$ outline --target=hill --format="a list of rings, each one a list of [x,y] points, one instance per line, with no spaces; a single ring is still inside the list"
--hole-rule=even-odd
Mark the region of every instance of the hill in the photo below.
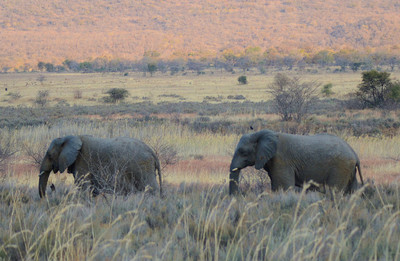
[[[141,58],[146,51],[154,51],[164,58],[192,55],[198,57],[214,56],[227,49],[240,50],[252,46],[258,46],[263,50],[274,48],[287,52],[302,49],[306,50],[352,48],[357,49],[376,48],[380,49],[399,50],[400,28],[400,3],[396,0],[384,0],[380,1],[368,0],[273,0],[223,0],[219,1],[205,0],[197,1],[191,0],[141,1],[119,0],[56,0],[52,1],[40,0],[8,0],[0,2],[0,66],[11,66],[16,67],[36,65],[38,61],[59,63],[65,59],[85,60],[101,56],[134,60]]]

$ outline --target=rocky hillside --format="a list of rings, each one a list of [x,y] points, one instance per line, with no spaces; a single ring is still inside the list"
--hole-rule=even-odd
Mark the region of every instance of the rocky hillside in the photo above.
[[[140,59],[146,51],[155,51],[165,58],[190,55],[197,56],[218,55],[221,51],[229,49],[240,50],[255,45],[264,49],[277,48],[282,51],[349,48],[362,49],[366,48],[396,50],[400,49],[400,4],[398,0],[227,0],[140,0],[136,1],[128,0],[6,0],[0,2],[0,66],[11,66],[36,65],[38,61],[43,61],[59,63],[65,59],[83,60],[102,56],[123,58],[132,60]]]

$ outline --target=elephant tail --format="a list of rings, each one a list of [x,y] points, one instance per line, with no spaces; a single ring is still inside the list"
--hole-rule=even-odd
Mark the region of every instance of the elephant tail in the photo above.
[[[358,159],[356,163],[356,167],[358,170],[359,175],[361,182],[361,184],[364,185],[364,183],[361,171],[360,165],[360,161]]]
[[[156,156],[155,165],[159,178],[160,193],[160,197],[162,197],[162,177],[160,163],[157,157]]]

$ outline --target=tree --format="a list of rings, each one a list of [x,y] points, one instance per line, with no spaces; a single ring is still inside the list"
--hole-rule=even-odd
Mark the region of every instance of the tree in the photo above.
[[[354,72],[358,71],[359,69],[363,64],[362,62],[354,62],[353,64],[352,62],[351,68],[353,71]]]
[[[154,63],[148,63],[147,67],[148,71],[149,72],[152,77],[155,71],[156,73],[157,67],[158,66]]]
[[[0,133],[1,134],[0,137],[1,137],[0,142],[0,173],[4,172],[8,163],[9,158],[14,154],[16,153],[15,149],[12,149],[16,147],[15,146],[14,143],[13,145],[10,138],[5,136],[5,133]]]
[[[49,63],[47,63],[43,66],[45,66],[47,72],[54,72],[54,68],[55,68],[53,64]]]
[[[43,71],[45,68],[45,63],[40,61],[39,63],[38,61],[38,66],[37,64],[39,71]]]
[[[323,50],[317,53],[316,53],[312,59],[312,62],[321,66],[322,67],[328,66],[334,62],[334,58],[333,53],[327,50]]]
[[[110,95],[104,98],[104,102],[109,103],[116,103],[123,100],[127,97],[129,96],[129,92],[125,89],[121,88],[114,88],[110,89],[106,92],[106,94]]]
[[[94,71],[92,70],[93,66],[91,62],[86,61],[86,62],[79,63],[79,69],[84,72],[86,73]]]
[[[243,70],[243,74],[244,73],[252,67],[252,63],[249,57],[245,56],[240,57],[237,61],[236,64],[236,65]]]
[[[46,79],[47,78],[43,75],[39,75],[37,78],[37,79],[41,84],[42,86],[43,84],[43,83]]]
[[[283,121],[289,121],[294,119],[299,123],[302,119],[308,112],[311,105],[317,98],[317,91],[319,84],[315,82],[300,82],[300,79],[296,77],[291,78],[283,73],[278,73],[275,77],[273,83],[268,86],[267,92],[272,95],[273,105],[276,111],[280,116]]]
[[[61,63],[68,68],[68,70],[74,71],[78,71],[80,66],[76,61],[67,59]]]
[[[237,78],[239,79],[238,80],[239,84],[247,84],[248,82],[247,81],[247,77],[245,76],[241,76]]]
[[[322,91],[321,91],[324,96],[328,97],[333,94],[335,93],[332,90],[333,84],[331,83],[327,83],[329,84],[325,84],[322,89]]]
[[[389,97],[392,101],[396,102],[400,102],[400,81],[395,81],[397,82],[393,83],[392,87],[389,93]]]
[[[49,91],[47,90],[42,90],[38,91],[38,92],[34,102],[39,106],[43,107],[48,103]]]
[[[384,105],[386,100],[389,99],[389,95],[394,84],[390,78],[390,73],[386,72],[379,72],[375,70],[370,71],[362,72],[362,83],[358,85],[358,90],[355,95],[360,99],[364,106],[371,107],[380,107]]]
[[[193,71],[197,72],[198,75],[200,75],[206,67],[206,63],[204,63],[200,61],[192,59],[189,59],[186,65],[187,65],[187,69]]]

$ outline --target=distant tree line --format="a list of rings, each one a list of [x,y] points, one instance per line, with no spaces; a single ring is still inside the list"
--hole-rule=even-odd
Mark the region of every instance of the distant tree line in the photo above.
[[[113,59],[101,57],[88,61],[79,62],[68,59],[64,61],[59,65],[41,61],[37,65],[37,71],[58,72],[64,71],[89,73],[94,72],[117,72],[138,71],[151,76],[157,72],[174,74],[186,72],[193,72],[199,74],[204,74],[206,69],[211,69],[231,72],[240,71],[244,74],[251,69],[256,69],[261,73],[265,73],[270,70],[293,70],[294,67],[300,70],[305,70],[311,68],[331,68],[335,72],[379,70],[386,70],[393,71],[397,68],[400,68],[400,54],[387,52],[364,52],[348,49],[344,49],[336,52],[328,50],[323,50],[313,53],[304,51],[300,51],[292,54],[284,54],[275,49],[270,49],[263,52],[257,47],[253,47],[239,53],[229,50],[225,50],[218,57],[210,58],[201,57],[199,58],[190,58],[161,59],[160,54],[154,51],[145,53],[142,59],[136,61],[132,61],[120,59]]]

